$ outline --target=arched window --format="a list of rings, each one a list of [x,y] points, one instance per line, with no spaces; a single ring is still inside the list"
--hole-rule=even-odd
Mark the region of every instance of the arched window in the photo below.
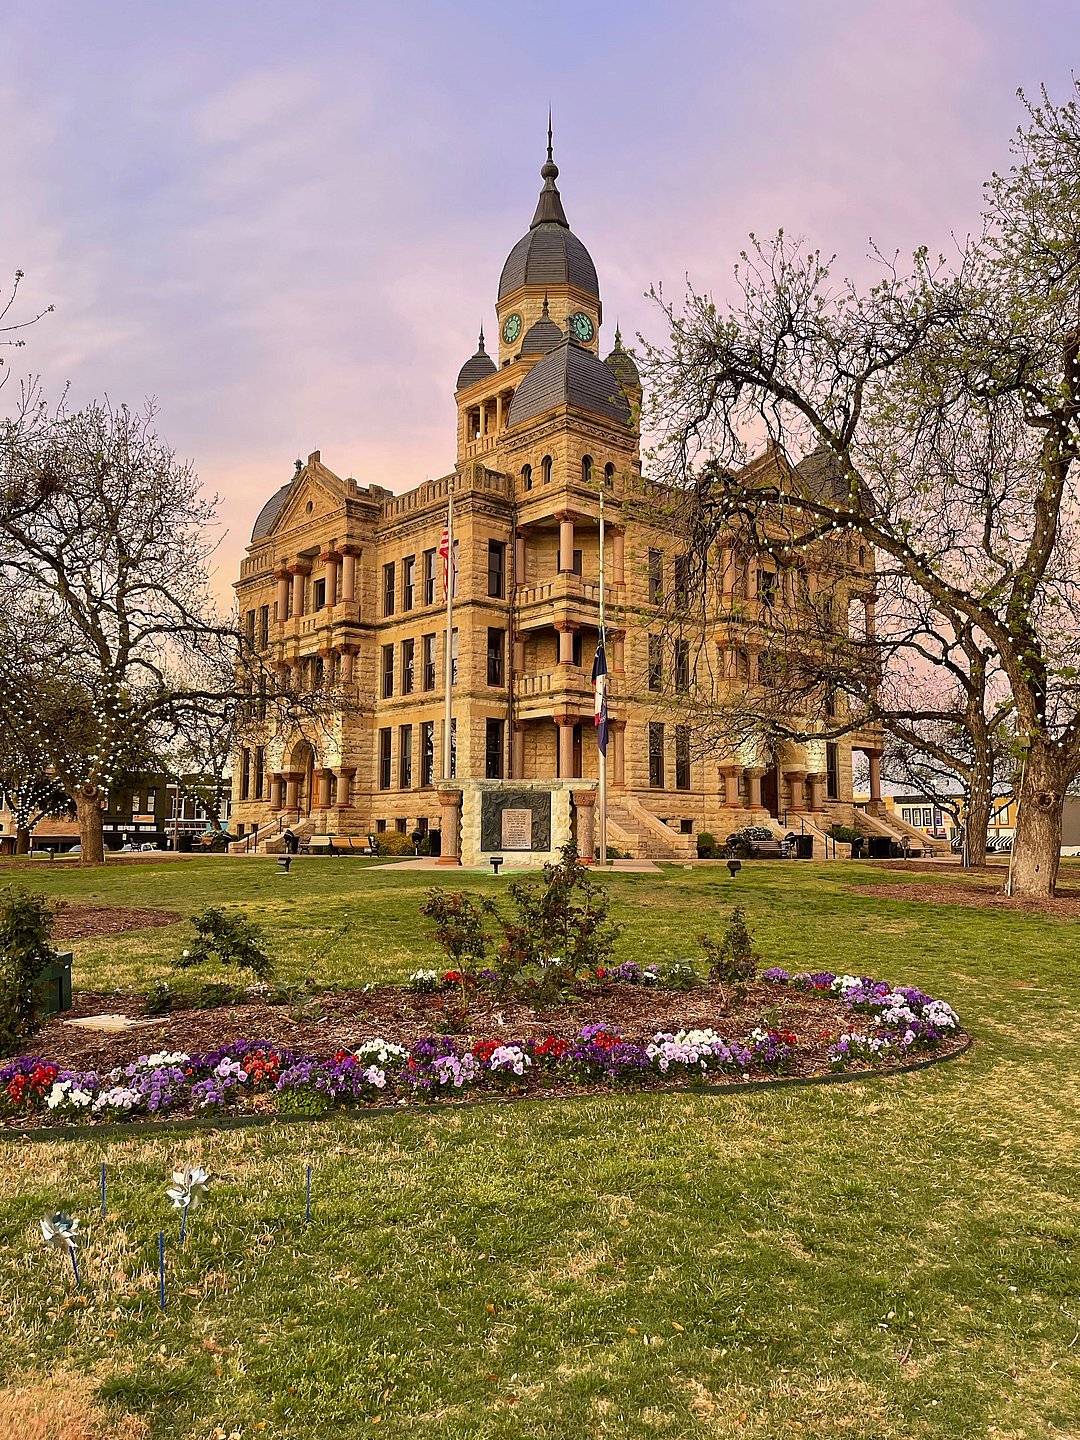
[[[532,469],[531,465],[527,464],[522,467],[521,474],[522,486],[525,491],[531,490],[532,486]]]
[[[593,462],[592,457],[588,455],[583,455],[581,462],[581,469],[582,481],[587,484],[591,482]]]
[[[541,464],[542,482],[546,484],[550,483],[552,476],[552,459],[549,455],[543,457]]]
[[[604,474],[604,484],[609,487],[613,486],[615,474],[615,468],[614,464],[609,462],[605,465]]]

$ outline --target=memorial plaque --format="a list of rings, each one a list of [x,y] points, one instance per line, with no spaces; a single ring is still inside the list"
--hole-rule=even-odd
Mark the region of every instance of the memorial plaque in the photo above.
[[[532,846],[532,835],[533,813],[531,809],[508,808],[502,811],[501,820],[502,848],[510,850],[530,850]]]

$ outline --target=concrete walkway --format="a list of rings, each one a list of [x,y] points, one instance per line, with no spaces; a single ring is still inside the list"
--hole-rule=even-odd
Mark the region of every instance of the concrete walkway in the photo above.
[[[457,869],[459,873],[478,873],[491,874],[490,866],[457,867],[443,866],[435,857],[421,857],[378,865],[380,871],[395,871],[414,870],[437,871],[450,877]],[[594,873],[659,873],[659,866],[649,859],[628,859],[612,861],[604,872],[598,864],[591,867]],[[538,867],[511,864],[503,864],[500,874],[540,873]]]

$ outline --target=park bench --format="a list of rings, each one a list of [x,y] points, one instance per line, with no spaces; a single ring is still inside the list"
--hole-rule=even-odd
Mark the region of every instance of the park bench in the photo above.
[[[331,835],[315,835],[310,838],[307,847],[307,853],[312,854],[325,853],[335,857],[340,851]]]

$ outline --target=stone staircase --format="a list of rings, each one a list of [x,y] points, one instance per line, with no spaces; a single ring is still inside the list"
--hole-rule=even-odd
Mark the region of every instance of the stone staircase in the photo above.
[[[636,858],[688,862],[697,858],[696,838],[692,835],[686,835],[674,830],[653,814],[633,796],[625,795],[614,797],[608,796],[608,828],[609,840],[621,849],[626,849]]]
[[[891,812],[871,811],[867,808],[858,807],[855,811],[855,827],[867,835],[886,836],[902,844],[905,837],[924,854],[936,856],[947,856],[951,854],[950,842],[933,838]]]

